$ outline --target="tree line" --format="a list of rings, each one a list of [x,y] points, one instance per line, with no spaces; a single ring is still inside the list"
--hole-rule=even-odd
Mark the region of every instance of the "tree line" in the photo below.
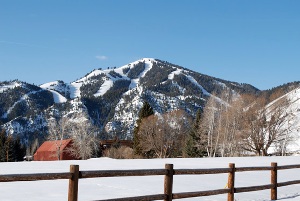
[[[272,146],[272,153],[279,155],[287,155],[287,146],[293,139],[289,122],[293,120],[287,109],[290,101],[286,98],[281,98],[275,102],[271,103],[269,101],[270,95],[265,94],[257,95],[246,94],[242,95],[233,94],[231,90],[225,89],[219,98],[213,93],[207,101],[205,107],[197,112],[196,116],[193,119],[189,114],[182,110],[177,110],[167,113],[159,115],[155,115],[149,103],[144,104],[139,114],[139,118],[133,134],[134,146],[134,153],[139,156],[147,158],[182,157],[224,157],[254,155],[264,156],[268,155]],[[272,96],[277,97],[279,92],[274,92]]]
[[[208,99],[204,108],[198,110],[194,118],[184,110],[175,110],[161,114],[156,114],[151,106],[148,102],[144,103],[138,114],[138,118],[133,133],[133,149],[126,149],[126,156],[124,156],[124,147],[116,147],[113,152],[114,157],[123,158],[155,158],[178,157],[226,157],[252,155],[267,156],[272,145],[273,151],[279,155],[284,155],[288,154],[286,149],[288,144],[292,141],[291,130],[287,125],[292,119],[287,110],[289,103],[288,99],[282,98],[272,103],[268,101],[270,96],[266,94],[256,95],[252,95],[248,94],[240,95],[235,94],[230,90],[225,89],[219,98],[213,93]],[[91,157],[97,150],[97,129],[84,117],[77,117],[74,119],[82,119],[77,122],[66,117],[58,121],[53,119],[49,124],[49,140],[56,140],[68,138],[72,138],[75,142],[72,154],[83,159]],[[272,96],[277,97],[276,91]],[[60,145],[57,143],[58,151]]]
[[[99,132],[97,128],[93,125],[86,115],[80,113],[77,114],[73,114],[72,118],[68,116],[65,116],[53,118],[48,122],[48,135],[47,140],[53,141],[55,146],[55,151],[54,155],[59,161],[63,152],[64,151],[68,152],[72,156],[79,159],[85,160],[93,156],[97,156],[98,147],[97,136]],[[72,146],[66,150],[61,150],[61,145],[62,147],[64,139],[72,139]]]
[[[8,136],[4,129],[0,133],[0,162],[8,162],[21,161],[25,160],[23,158],[26,154],[26,147],[22,144],[21,143],[20,138],[9,135]]]
[[[155,158],[178,157],[220,157],[241,156],[254,154],[263,156],[268,155],[271,145],[276,154],[283,155],[287,154],[287,146],[293,139],[289,123],[293,120],[287,109],[290,101],[286,98],[282,98],[270,104],[269,100],[280,96],[274,92],[274,94],[250,95],[249,94],[239,95],[235,94],[230,90],[225,89],[222,94],[218,97],[213,93],[208,99],[204,107],[198,110],[194,118],[184,110],[175,110],[161,114],[156,114],[151,106],[148,102],[144,103],[138,114],[138,118],[133,133],[133,149],[126,149],[127,156],[123,156],[125,152],[123,147],[116,147],[120,149],[119,153],[115,152],[114,155],[122,155],[122,158]],[[99,156],[98,144],[99,134],[99,128],[95,127],[90,119],[82,113],[74,114],[71,116],[58,116],[48,121],[48,135],[47,140],[55,141],[57,159],[60,159],[61,152],[62,140],[71,138],[73,141],[73,147],[68,150],[73,156],[83,159],[87,159],[93,156]],[[0,161],[17,161],[22,160],[26,153],[24,146],[20,143],[20,139],[6,134],[3,130],[0,134]]]

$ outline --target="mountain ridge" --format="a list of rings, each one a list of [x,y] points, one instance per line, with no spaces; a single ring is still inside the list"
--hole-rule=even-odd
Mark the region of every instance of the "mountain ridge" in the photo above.
[[[37,137],[42,142],[47,134],[47,123],[50,118],[57,117],[78,112],[84,113],[88,115],[94,124],[102,130],[102,138],[111,138],[116,136],[122,139],[131,139],[138,112],[142,106],[143,102],[146,101],[151,105],[156,113],[163,113],[178,109],[184,110],[193,116],[197,110],[203,108],[208,98],[213,92],[217,98],[225,88],[235,95],[246,93],[258,94],[262,91],[249,84],[233,82],[216,78],[193,71],[175,64],[157,59],[149,58],[143,58],[117,68],[95,69],[81,78],[67,84],[61,80],[45,83],[39,86],[31,85],[22,81],[0,82],[0,125],[11,134],[16,135],[21,135],[24,142],[28,144]]]

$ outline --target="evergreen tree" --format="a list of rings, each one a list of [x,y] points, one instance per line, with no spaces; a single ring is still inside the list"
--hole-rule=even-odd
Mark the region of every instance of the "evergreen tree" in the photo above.
[[[5,130],[2,130],[0,133],[0,162],[5,162],[22,161],[24,156],[25,156],[26,150],[24,146],[22,145],[19,137],[14,138],[12,135],[7,136]]]
[[[5,161],[8,162],[13,162],[14,160],[14,140],[12,135],[8,135],[6,138],[6,140],[4,144],[5,154]]]
[[[1,131],[0,132],[0,162],[4,162],[6,161],[5,158],[6,160],[5,153],[5,145],[4,147],[6,139],[6,134],[4,130],[3,130]]]
[[[133,132],[133,145],[134,153],[137,155],[141,155],[142,151],[141,152],[140,142],[142,139],[141,140],[139,134],[138,136],[139,129],[142,119],[150,116],[154,114],[153,108],[152,108],[148,102],[144,102],[143,106],[139,112],[137,122]]]
[[[13,154],[14,161],[22,161],[24,156],[26,155],[26,147],[22,144],[19,136],[15,138],[13,146],[14,146],[14,156]]]
[[[187,157],[201,157],[205,156],[206,152],[206,150],[201,147],[204,147],[199,144],[200,142],[201,144],[201,139],[198,133],[201,119],[201,113],[200,109],[199,109],[196,114],[196,117],[194,121],[193,125],[186,142],[185,153]]]

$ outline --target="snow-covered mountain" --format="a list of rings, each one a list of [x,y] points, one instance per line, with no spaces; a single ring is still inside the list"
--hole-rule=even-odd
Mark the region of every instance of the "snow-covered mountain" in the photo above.
[[[118,68],[96,69],[86,75],[80,79],[70,83],[66,83],[62,81],[55,81],[38,86],[31,85],[20,81],[0,82],[0,120],[3,128],[13,134],[23,136],[24,141],[29,141],[35,138],[43,139],[47,132],[47,123],[48,119],[56,115],[65,115],[77,112],[84,112],[88,114],[95,124],[110,136],[115,135],[123,139],[128,139],[132,137],[132,133],[137,117],[138,112],[142,106],[143,102],[147,100],[157,113],[162,113],[176,109],[182,109],[188,112],[189,114],[194,115],[198,109],[204,106],[207,99],[215,91],[217,96],[225,89],[228,89],[237,95],[243,93],[257,93],[259,90],[252,86],[247,84],[242,84],[228,81],[195,72],[183,67],[153,58],[144,58]]]
[[[300,128],[300,87],[296,87],[296,88],[287,93],[268,104],[268,108],[272,111],[272,106],[276,105],[277,104],[282,104],[283,100],[286,100],[288,103],[286,107],[283,115],[287,115],[283,124],[282,128],[285,132],[285,136],[288,141],[287,152],[289,152],[300,153],[300,134],[299,136]]]

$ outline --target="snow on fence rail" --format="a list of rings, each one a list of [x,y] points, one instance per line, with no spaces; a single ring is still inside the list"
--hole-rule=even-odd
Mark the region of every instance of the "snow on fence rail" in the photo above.
[[[52,173],[30,174],[20,174],[0,175],[0,182],[25,181],[48,180],[65,179],[69,179],[68,201],[78,201],[78,184],[79,179],[89,178],[106,177],[137,176],[164,175],[164,194],[149,195],[133,197],[99,200],[97,201],[142,201],[159,200],[170,201],[174,199],[177,199],[206,196],[222,194],[227,194],[227,201],[234,201],[234,194],[238,193],[271,189],[271,200],[277,200],[277,188],[290,185],[300,184],[300,180],[296,180],[278,183],[277,180],[277,176],[278,170],[282,170],[300,168],[300,165],[295,165],[277,166],[277,163],[271,163],[271,167],[242,167],[236,168],[234,163],[230,163],[228,168],[204,169],[173,169],[173,164],[166,164],[164,169],[125,170],[79,171],[79,165],[70,165],[70,172],[62,173]],[[173,186],[173,175],[179,175],[220,174],[222,173],[228,173],[228,179],[227,188],[205,191],[192,192],[174,193],[172,192]],[[267,171],[267,170],[271,171],[271,184],[266,185],[242,187],[235,187],[235,172],[256,171]]]

